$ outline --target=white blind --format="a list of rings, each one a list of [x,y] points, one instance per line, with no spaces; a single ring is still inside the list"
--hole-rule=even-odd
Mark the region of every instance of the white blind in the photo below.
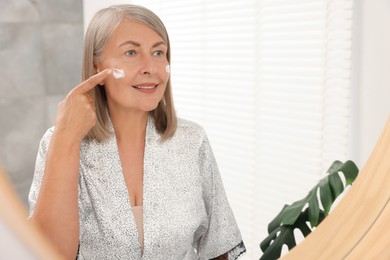
[[[176,107],[179,116],[198,122],[205,127],[218,162],[228,197],[241,230],[248,252],[242,259],[258,259],[261,254],[259,244],[266,235],[267,225],[285,204],[302,198],[324,173],[332,161],[348,159],[348,147],[351,65],[352,0],[261,0],[224,1],[220,0],[148,0],[131,2],[146,6],[157,13],[162,19],[170,33],[172,52],[172,82]]]
[[[351,56],[352,0],[297,0],[293,1],[271,0],[263,0],[259,10],[258,43],[258,79],[257,134],[256,186],[261,187],[257,194],[258,200],[256,218],[260,216],[263,231],[266,235],[266,225],[280,210],[283,205],[304,197],[311,188],[325,172],[334,160],[346,160],[348,156],[348,144],[351,79]]]

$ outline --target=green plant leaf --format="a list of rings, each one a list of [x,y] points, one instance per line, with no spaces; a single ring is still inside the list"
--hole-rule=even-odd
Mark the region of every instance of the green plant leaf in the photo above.
[[[268,228],[268,233],[270,234],[279,227],[281,226],[281,216],[285,213],[283,213],[285,208],[289,206],[288,205],[284,205],[283,209],[279,212],[277,216],[269,223]]]
[[[330,175],[338,172],[343,163],[339,161],[336,160],[336,162],[335,160],[327,171],[327,174]]]
[[[308,211],[308,217],[312,228],[316,226],[317,226],[319,219],[319,210],[320,212],[319,204],[317,196],[317,192],[318,186],[317,184],[310,192],[310,197]]]
[[[358,174],[359,170],[353,161],[347,161],[340,167],[339,171],[343,172],[344,176],[345,176],[347,185],[351,185],[356,178]]]
[[[311,231],[311,230],[307,224],[308,214],[308,209],[306,209],[300,216],[297,221],[291,226],[294,227],[295,227],[299,229],[305,237],[312,232]],[[319,215],[319,220],[322,221],[324,217],[324,214],[321,210],[321,212]]]
[[[273,231],[267,238],[267,239],[262,242],[260,246],[264,253],[260,259],[263,260],[273,259],[277,259],[280,258],[283,245],[287,245],[290,250],[296,245],[293,229],[288,225],[284,226],[282,226]],[[265,250],[268,249],[270,250]]]
[[[283,245],[287,245],[290,251],[296,244],[296,242],[294,234],[294,230],[298,228],[302,233],[305,237],[312,232],[306,221],[308,218],[308,209],[307,209],[300,213],[294,225],[282,225],[272,231],[266,239],[264,239],[260,245],[261,250],[265,253],[261,256],[260,260],[272,260],[280,258]],[[323,212],[321,212],[320,217],[321,222],[325,215]]]
[[[342,193],[344,189],[344,185],[340,178],[341,177],[337,174],[333,174],[329,175],[329,182],[332,193],[332,197],[333,201]],[[329,212],[328,210],[327,212]]]
[[[335,160],[329,168],[325,177],[320,180],[318,184],[314,186],[304,198],[295,202],[290,205],[285,205],[275,218],[268,224],[268,230],[269,236],[259,245],[264,253],[262,259],[272,260],[280,257],[282,247],[286,244],[291,251],[291,245],[295,246],[294,229],[298,228],[305,237],[328,215],[332,205],[336,199],[344,190],[346,186],[351,185],[357,176],[359,171],[356,165],[351,160],[344,163]],[[346,182],[344,186],[340,173],[344,175]],[[320,207],[320,201],[323,207],[323,211]],[[311,228],[306,224],[310,223]],[[305,208],[306,204],[309,207]]]
[[[285,205],[284,209],[283,210],[280,214],[280,221],[278,224],[278,225],[282,224],[289,225],[293,224],[299,216],[299,215],[302,211],[302,210],[307,203],[308,202],[304,199],[302,199],[302,200],[294,202],[293,204],[289,205]]]
[[[333,201],[334,201],[334,197],[332,191],[331,192],[330,176],[328,176],[321,180],[319,184],[320,194],[321,203],[323,207],[325,212],[327,213],[329,212]]]

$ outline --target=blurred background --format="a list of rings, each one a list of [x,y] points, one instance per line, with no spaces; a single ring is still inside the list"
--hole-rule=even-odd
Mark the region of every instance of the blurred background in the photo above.
[[[144,5],[156,13],[164,22],[170,35],[172,51],[171,74],[176,107],[179,116],[198,122],[205,127],[215,153],[228,197],[236,217],[248,250],[243,259],[258,259],[261,254],[259,243],[267,236],[267,225],[285,205],[302,198],[326,172],[333,160],[353,160],[361,169],[367,159],[389,115],[390,107],[390,47],[390,2],[385,0],[244,0],[240,1],[204,0],[154,0],[132,1],[96,0],[0,0],[0,55],[3,65],[0,71],[0,160],[20,197],[27,207],[27,196],[33,175],[35,159],[40,139],[48,127],[53,125],[58,102],[75,86],[80,82],[82,41],[85,28],[96,11],[111,4],[132,3]]]
[[[40,139],[47,128],[53,125],[58,102],[75,86],[80,83],[81,73],[81,60],[83,33],[83,2],[76,0],[63,0],[59,1],[49,0],[11,0],[0,0],[0,58],[2,62],[0,86],[0,164],[10,176],[15,188],[22,200],[26,203],[33,174],[36,155]]]

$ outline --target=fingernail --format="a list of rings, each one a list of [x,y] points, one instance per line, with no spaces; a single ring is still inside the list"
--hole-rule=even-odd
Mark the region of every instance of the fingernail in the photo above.
[[[113,70],[112,69],[108,69],[106,73],[108,74],[112,74]]]

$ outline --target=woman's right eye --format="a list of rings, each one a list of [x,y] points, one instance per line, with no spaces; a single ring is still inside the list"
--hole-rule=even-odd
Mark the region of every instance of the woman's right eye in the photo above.
[[[134,56],[136,54],[135,50],[130,50],[126,52],[126,55],[129,56]]]

